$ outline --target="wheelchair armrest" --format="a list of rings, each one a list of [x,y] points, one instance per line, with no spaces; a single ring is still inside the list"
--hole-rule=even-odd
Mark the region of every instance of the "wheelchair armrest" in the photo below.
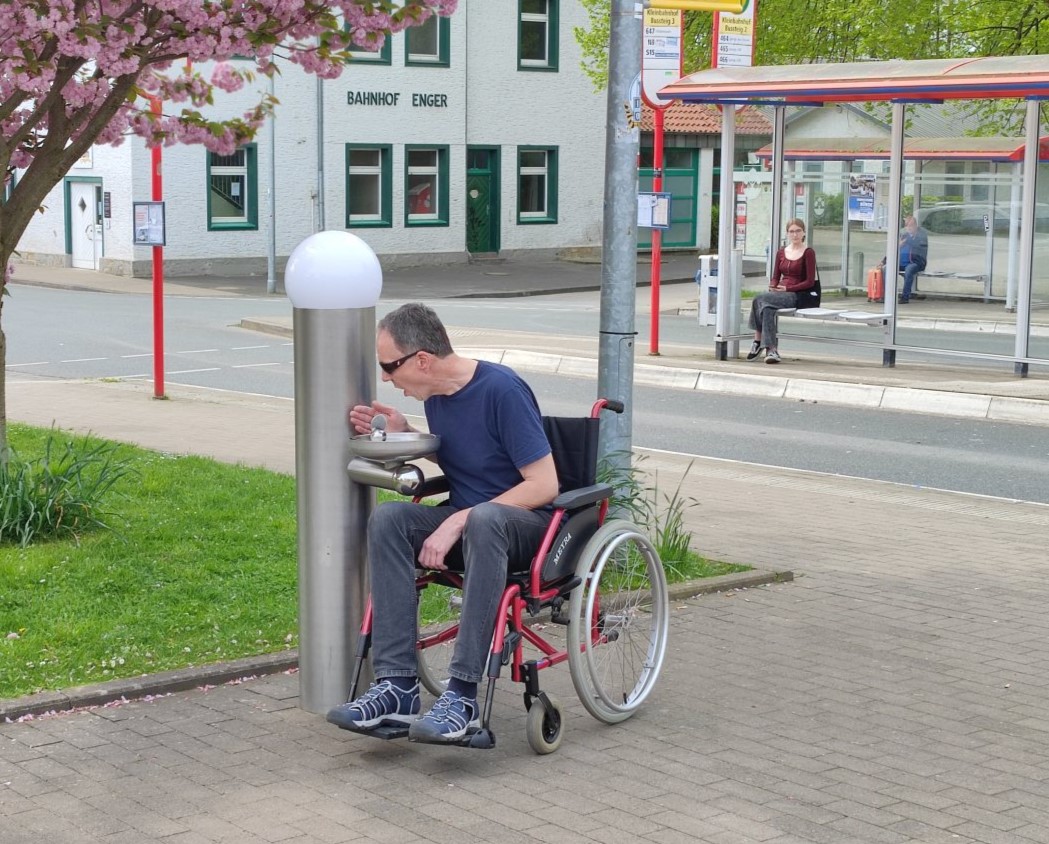
[[[594,504],[611,497],[614,488],[609,484],[596,484],[582,488],[563,492],[553,501],[552,506],[556,509],[563,509],[567,511],[571,511]]]
[[[449,492],[450,488],[450,484],[444,475],[437,475],[425,479],[421,484],[412,491],[411,495],[423,498]]]

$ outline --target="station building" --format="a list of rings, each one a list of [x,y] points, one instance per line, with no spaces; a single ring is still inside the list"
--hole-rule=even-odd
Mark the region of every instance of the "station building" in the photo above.
[[[600,250],[602,235],[606,95],[585,78],[573,29],[588,24],[580,3],[557,0],[519,0],[501,3],[461,0],[457,13],[389,37],[381,51],[359,54],[338,79],[321,81],[286,62],[273,82],[260,77],[235,94],[217,93],[213,116],[241,114],[270,92],[279,100],[274,117],[253,142],[224,157],[194,145],[164,148],[165,271],[169,276],[264,274],[271,253],[280,267],[297,244],[318,229],[344,229],[361,236],[388,266],[463,262],[473,255],[556,255],[568,249]],[[151,248],[134,243],[133,202],[151,200],[151,154],[140,138],[132,137],[119,147],[94,146],[51,194],[19,243],[20,260],[144,277],[151,273]]]

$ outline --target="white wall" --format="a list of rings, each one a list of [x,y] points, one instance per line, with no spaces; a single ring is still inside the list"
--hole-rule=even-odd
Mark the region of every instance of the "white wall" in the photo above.
[[[604,178],[605,93],[596,93],[582,71],[572,28],[587,24],[581,5],[570,0],[560,2],[558,72],[517,70],[517,3],[464,0],[450,20],[450,67],[404,67],[404,34],[392,36],[391,65],[352,62],[339,79],[323,82],[324,220],[326,229],[345,228],[345,143],[380,143],[393,145],[392,226],[354,228],[388,264],[466,260],[466,149],[471,144],[501,147],[500,250],[541,250],[545,252],[601,244]],[[167,215],[166,271],[170,274],[263,273],[269,240],[270,141],[267,127],[256,138],[258,158],[259,230],[209,231],[207,225],[206,151],[201,146],[174,146],[163,150],[164,195]],[[276,250],[279,261],[317,227],[317,80],[286,63],[276,81]],[[151,250],[131,245],[131,201],[151,199],[150,154],[141,139],[131,138],[120,149],[95,147],[92,166],[75,174],[100,176],[112,199],[113,217],[106,230],[103,270],[148,276]],[[404,227],[404,145],[420,143],[449,146],[449,225]],[[558,221],[550,225],[517,224],[517,145],[558,147]],[[19,246],[29,260],[65,261],[65,227],[61,188],[55,190],[44,214],[33,222]],[[236,94],[216,94],[215,117],[243,113],[268,91],[269,81],[261,77]],[[397,106],[348,105],[349,90],[399,92]],[[443,94],[447,107],[413,106],[413,93]],[[208,76],[212,68],[201,64],[199,71]]]

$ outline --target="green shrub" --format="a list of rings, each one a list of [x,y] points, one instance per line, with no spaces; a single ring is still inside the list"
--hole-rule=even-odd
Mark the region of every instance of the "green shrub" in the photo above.
[[[47,437],[41,457],[25,461],[11,448],[8,462],[0,465],[0,544],[15,543],[24,548],[38,538],[78,538],[84,531],[108,528],[104,518],[110,515],[103,507],[103,501],[116,483],[132,471],[124,460],[116,455],[117,445],[84,437],[70,440],[53,428]]]
[[[683,523],[686,510],[698,505],[697,500],[681,495],[681,484],[670,494],[660,492],[656,476],[654,486],[648,487],[643,482],[640,469],[635,463],[625,467],[613,466],[603,462],[598,471],[599,481],[613,485],[611,510],[631,520],[648,535],[659,555],[670,583],[740,571],[748,570],[749,566],[708,560],[691,549],[693,534]],[[643,455],[636,459],[639,463],[645,459]]]

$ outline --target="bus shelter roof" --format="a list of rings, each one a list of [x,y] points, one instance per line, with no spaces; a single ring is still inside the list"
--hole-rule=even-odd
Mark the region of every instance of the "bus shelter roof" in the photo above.
[[[1049,98],[1049,56],[1043,55],[1014,56],[794,65],[712,68],[689,75],[663,88],[659,97],[679,99],[688,102],[729,103],[802,104],[814,105],[833,101],[856,102],[883,100],[898,101],[938,101],[949,99]]]
[[[969,160],[1003,162],[1022,162],[1026,144],[1023,138],[973,136],[946,138],[908,138],[904,140],[903,158],[914,160]],[[846,137],[842,138],[800,138],[787,140],[784,150],[784,160],[842,161],[890,159],[891,155],[890,138]],[[1039,161],[1049,162],[1049,135],[1039,139]],[[756,154],[759,158],[771,159],[774,147],[770,144],[758,150]]]

